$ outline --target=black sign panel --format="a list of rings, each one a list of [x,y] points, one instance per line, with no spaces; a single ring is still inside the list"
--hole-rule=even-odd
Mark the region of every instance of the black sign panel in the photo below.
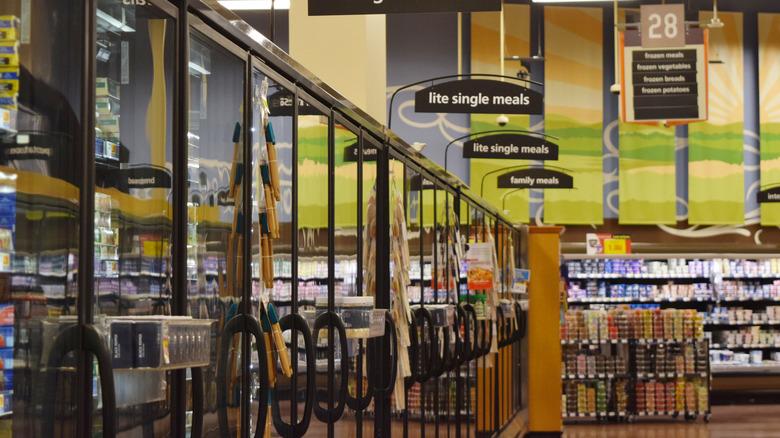
[[[344,162],[358,162],[358,142],[344,148]],[[377,160],[378,149],[375,147],[369,145],[363,148],[363,162],[370,162]]]
[[[680,119],[695,119],[699,118],[697,71],[697,54],[695,49],[660,49],[658,50],[641,50],[633,52],[632,68],[634,100],[634,111],[636,120]]]
[[[643,43],[637,30],[625,31],[625,47],[623,53],[625,67],[623,71],[624,79],[623,90],[624,120],[628,122],[681,120],[687,121],[707,119],[707,105],[705,81],[707,64],[706,53],[703,48],[703,32],[699,29],[689,29],[685,34],[685,46],[677,48],[641,48]]]
[[[757,203],[771,203],[780,202],[780,187],[775,187],[759,191],[757,194]]]
[[[467,141],[463,146],[463,158],[486,158],[509,159],[554,160],[558,160],[558,146],[545,140],[544,138],[530,135],[516,134],[496,134],[481,137]]]
[[[29,141],[25,144],[16,143],[18,137],[7,137],[0,140],[0,164],[11,167],[23,167],[13,162],[18,161],[36,160],[40,163],[35,165],[37,172],[78,186],[80,178],[80,173],[73,170],[78,168],[77,155],[74,151],[77,146],[72,138],[65,135],[55,133],[47,134],[25,134]]]
[[[166,169],[156,167],[144,166],[137,167],[120,169],[115,172],[116,178],[116,182],[115,187],[121,191],[126,192],[130,189],[159,188],[172,188],[172,180],[171,176]]]
[[[329,15],[353,15],[376,14],[412,13],[454,12],[501,11],[501,0],[377,0],[308,0],[308,12],[310,16]]]
[[[409,181],[409,189],[414,191],[423,190],[431,190],[435,188],[433,181],[423,178],[419,175],[412,177]]]
[[[269,96],[268,103],[271,116],[294,116],[294,110],[295,94],[289,90],[283,89]],[[315,108],[315,107],[301,99],[298,99],[298,115],[321,115],[322,113]]]
[[[415,112],[509,114],[543,114],[543,97],[541,93],[522,86],[516,83],[482,79],[470,79],[451,81],[433,85],[415,93]]]
[[[553,170],[537,168],[523,169],[500,175],[497,180],[497,187],[502,189],[511,188],[550,188],[569,189],[573,188],[573,177],[563,172]]]

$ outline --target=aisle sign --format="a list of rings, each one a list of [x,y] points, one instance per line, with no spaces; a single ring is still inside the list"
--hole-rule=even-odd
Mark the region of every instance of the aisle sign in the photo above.
[[[358,156],[358,148],[359,142],[356,142],[351,145],[344,148],[344,162],[357,162],[359,157]],[[373,162],[377,160],[378,149],[376,147],[369,145],[363,146],[363,162]]]
[[[633,123],[668,121],[679,123],[707,120],[708,91],[707,84],[708,65],[707,54],[707,30],[692,27],[687,32],[685,45],[677,48],[644,48],[645,41],[637,30],[628,30],[620,33],[621,97],[621,117],[624,122]]]
[[[509,172],[501,175],[497,179],[497,188],[503,189],[514,188],[521,189],[519,188],[569,189],[573,188],[573,177],[565,173],[559,171],[541,168],[529,168]]]
[[[518,134],[494,134],[473,139],[463,143],[463,158],[521,159],[540,160],[558,160],[558,145],[549,142],[538,136]]]
[[[663,5],[640,5],[640,23],[642,46],[647,48],[670,47],[680,47],[685,45],[684,4],[675,4]]]
[[[586,233],[586,250],[587,254],[631,254],[631,238],[627,235],[617,235],[598,233]]]
[[[780,187],[774,187],[766,189],[760,190],[757,194],[757,203],[773,203],[780,202]]]
[[[417,0],[308,0],[308,14],[312,16],[333,15],[352,15],[410,13],[468,12],[485,11],[501,11],[501,0],[427,0],[423,1]]]
[[[439,83],[415,92],[415,112],[483,114],[543,114],[543,94],[515,83],[484,79],[466,79]]]

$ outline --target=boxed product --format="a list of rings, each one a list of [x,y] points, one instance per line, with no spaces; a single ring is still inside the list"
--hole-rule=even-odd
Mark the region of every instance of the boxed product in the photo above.
[[[132,368],[134,363],[133,334],[133,321],[128,321],[120,320],[118,321],[112,321],[109,325],[109,350],[111,357],[111,361],[113,369],[121,369]]]
[[[0,348],[0,369],[5,370],[13,370],[13,352],[14,352],[13,348]]]
[[[135,368],[155,368],[160,366],[160,360],[162,348],[161,324],[157,321],[136,321],[133,325],[133,361]]]
[[[18,93],[19,89],[19,71],[18,67],[16,68],[0,68],[0,92],[14,94]]]
[[[0,327],[0,348],[6,347],[10,348],[14,348],[14,328],[13,324],[8,326],[4,326]]]
[[[103,154],[102,156],[108,159],[115,160],[119,160],[119,147],[117,143],[113,141],[105,140],[103,148]]]
[[[2,15],[0,18],[0,40],[19,40],[20,19],[15,16],[11,15]]]
[[[108,116],[112,115],[116,113],[115,106],[118,106],[112,98],[106,96],[102,97],[96,97],[96,111],[99,116]]]
[[[96,123],[98,128],[104,133],[109,134],[114,133],[118,133],[120,128],[119,121],[119,116],[109,115],[102,115],[97,118]]]
[[[97,77],[96,80],[96,96],[100,97],[109,96],[119,99],[120,95],[119,94],[120,87],[118,83],[110,78],[102,77]]]
[[[18,104],[17,93],[12,93],[0,92],[0,107],[16,111],[18,108]]]
[[[0,304],[0,325],[14,325],[14,318],[15,314],[14,309],[14,305],[7,303],[5,304]]]
[[[0,41],[0,67],[19,67],[19,45],[18,41]]]

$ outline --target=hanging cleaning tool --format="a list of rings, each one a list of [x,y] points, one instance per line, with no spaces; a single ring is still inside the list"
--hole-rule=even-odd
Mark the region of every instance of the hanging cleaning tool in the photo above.
[[[270,172],[270,183],[273,190],[274,196],[277,201],[281,201],[280,192],[280,187],[277,154],[275,144],[276,141],[272,123],[269,119],[265,127],[266,142]]]
[[[231,185],[230,183],[229,198],[235,198],[236,190],[240,185],[242,173],[242,158],[243,152],[240,144],[241,130],[240,122],[236,122],[232,139],[234,146],[234,152],[230,175]]]
[[[270,321],[264,304],[261,300],[260,305],[260,316],[267,355],[269,385],[273,388],[275,385],[277,378],[276,357],[275,350],[272,346],[272,330]]]
[[[261,166],[261,174],[264,184],[264,196],[266,203],[266,211],[268,214],[268,229],[272,239],[280,238],[276,203],[277,202],[272,192],[271,179],[269,165],[265,164]]]
[[[261,268],[263,281],[266,288],[273,288],[274,284],[273,249],[273,243],[270,234],[268,222],[268,213],[262,213],[260,217],[261,237]]]
[[[292,377],[292,369],[286,344],[282,335],[277,314],[272,303],[269,303],[267,309],[270,320],[272,331],[283,374],[288,378]]]

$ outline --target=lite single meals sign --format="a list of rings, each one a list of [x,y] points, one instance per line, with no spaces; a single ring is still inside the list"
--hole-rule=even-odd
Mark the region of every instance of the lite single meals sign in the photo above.
[[[543,98],[542,94],[518,84],[514,83],[483,79],[469,79],[452,81],[436,84],[415,92],[415,112],[505,114],[543,114]]]
[[[520,134],[497,134],[484,136],[467,141],[463,146],[463,158],[523,159],[540,160],[557,160],[559,151],[558,145],[547,141],[543,137]]]

